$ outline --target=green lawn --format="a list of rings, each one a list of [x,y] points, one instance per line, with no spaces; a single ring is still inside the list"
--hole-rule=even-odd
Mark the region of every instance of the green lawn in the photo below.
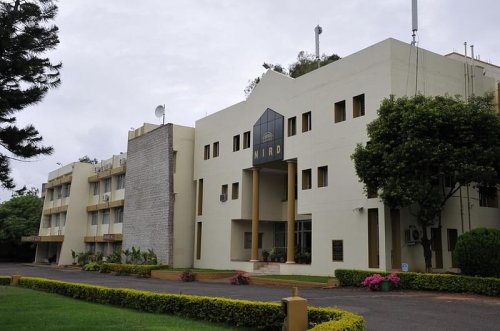
[[[123,330],[129,331],[134,330],[237,330],[230,328],[198,321],[194,321],[173,316],[147,313],[127,309],[81,301],[53,294],[16,287],[0,286],[0,329],[4,331],[17,330]]]
[[[252,278],[276,279],[288,280],[299,281],[308,282],[327,283],[328,279],[333,278],[334,277],[322,276],[318,276],[298,275],[263,275],[259,276],[252,276]]]

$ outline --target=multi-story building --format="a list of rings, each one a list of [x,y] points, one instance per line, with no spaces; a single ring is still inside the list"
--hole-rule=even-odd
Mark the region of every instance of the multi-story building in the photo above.
[[[464,80],[464,63],[393,39],[388,39],[295,79],[269,70],[246,100],[197,121],[196,128],[194,179],[197,183],[197,205],[194,266],[252,271],[259,268],[263,250],[277,252],[282,263],[276,265],[274,271],[289,274],[332,274],[336,268],[379,269],[400,269],[403,263],[408,264],[410,270],[422,270],[424,266],[422,247],[416,243],[420,235],[416,222],[407,209],[391,210],[375,195],[366,196],[355,172],[351,156],[357,143],[367,143],[366,125],[377,117],[377,110],[382,100],[391,95],[402,96],[420,93],[426,95],[464,95],[464,85],[473,82],[475,95],[498,91],[498,80],[483,72],[482,68],[469,66],[469,78]],[[500,228],[498,198],[484,202],[473,188],[465,188],[447,204],[443,212],[442,225],[433,227],[430,234],[433,239],[433,267],[441,271],[454,268],[450,254],[458,235],[475,227],[484,226]]]
[[[153,249],[161,262],[175,266],[232,269],[251,271],[261,268],[264,251],[271,252],[278,262],[272,265],[272,271],[288,274],[328,275],[338,268],[389,270],[408,265],[409,270],[424,270],[423,251],[418,241],[421,234],[408,209],[388,209],[373,191],[367,195],[356,175],[351,157],[357,143],[367,144],[366,126],[377,117],[377,110],[382,100],[391,95],[480,95],[493,91],[499,105],[500,67],[478,61],[467,61],[457,53],[442,56],[393,39],[388,39],[295,79],[269,70],[247,99],[197,121],[195,129],[169,124],[161,126],[147,124],[129,133],[127,154],[116,155],[97,165],[74,163],[50,173],[45,189],[45,205],[39,235],[30,239],[38,242],[37,262],[56,256],[59,265],[71,263],[71,251],[96,250],[109,254],[113,249],[138,247],[142,250]],[[473,187],[465,187],[449,200],[442,214],[441,225],[432,227],[429,234],[433,242],[433,267],[437,270],[452,270],[455,266],[450,255],[459,235],[479,226],[500,228],[498,198],[484,198]]]
[[[129,132],[128,152],[113,156],[96,164],[76,162],[62,167],[49,174],[48,183],[43,185],[44,207],[38,236],[23,237],[23,240],[38,243],[35,262],[50,262],[65,265],[73,263],[72,252],[101,252],[104,257],[122,248],[122,240],[125,249],[138,248],[144,251],[151,249],[157,254],[160,262],[178,267],[191,266],[193,257],[194,209],[194,186],[192,178],[194,135],[194,129],[170,124],[162,125],[145,124],[138,129]],[[181,166],[176,168],[176,162],[180,162]],[[178,253],[174,259],[174,251]],[[127,182],[128,189],[124,190]]]

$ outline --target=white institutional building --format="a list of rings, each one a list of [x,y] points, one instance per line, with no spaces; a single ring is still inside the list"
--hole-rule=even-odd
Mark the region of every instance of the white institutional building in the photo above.
[[[498,105],[500,83],[500,67],[479,61],[467,64],[469,76],[465,75],[464,57],[455,53],[442,56],[393,39],[388,39],[295,79],[269,70],[247,99],[197,121],[194,129],[174,125],[156,126],[147,125],[129,134],[128,154],[115,156],[101,165],[111,164],[104,175],[89,164],[74,163],[50,173],[39,236],[24,239],[38,242],[36,261],[41,262],[55,254],[58,264],[71,264],[71,250],[94,249],[108,253],[122,242],[124,247],[154,248],[161,261],[172,265],[292,274],[330,275],[338,268],[385,270],[400,270],[403,263],[411,270],[424,270],[423,254],[416,222],[407,209],[391,210],[375,196],[367,197],[355,172],[351,156],[357,143],[367,143],[366,125],[377,117],[377,110],[382,100],[391,95],[480,95],[493,91]],[[433,240],[433,269],[441,271],[454,270],[451,252],[459,235],[476,227],[500,227],[499,199],[482,199],[475,189],[464,187],[444,208],[441,227],[432,228],[429,234]],[[52,192],[71,183],[71,194],[50,200]],[[102,202],[106,184],[111,179],[110,199]],[[275,262],[263,263],[267,251]],[[124,189],[118,186],[122,173],[126,184]]]

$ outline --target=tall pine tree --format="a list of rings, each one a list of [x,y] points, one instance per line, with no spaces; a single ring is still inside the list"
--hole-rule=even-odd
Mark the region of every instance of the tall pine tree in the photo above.
[[[40,155],[52,154],[53,148],[40,145],[43,139],[32,124],[21,128],[16,125],[15,113],[41,101],[50,88],[56,87],[60,84],[59,71],[62,67],[62,63],[54,64],[44,56],[47,51],[55,48],[59,42],[58,35],[58,28],[51,23],[57,13],[57,7],[52,0],[15,0],[0,2],[0,146],[4,147],[0,151],[0,185],[8,189],[13,189],[15,185],[10,173],[10,160],[25,160]]]

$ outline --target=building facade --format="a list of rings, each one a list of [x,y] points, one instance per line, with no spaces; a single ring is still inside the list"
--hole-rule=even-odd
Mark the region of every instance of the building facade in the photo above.
[[[351,156],[357,144],[367,144],[366,126],[377,117],[377,110],[382,100],[388,96],[435,95],[479,95],[492,92],[499,104],[500,72],[496,66],[478,61],[473,65],[456,54],[442,56],[393,39],[388,39],[295,79],[270,70],[265,74],[246,100],[198,120],[194,129],[170,124],[160,126],[148,124],[129,132],[127,153],[113,156],[97,165],[74,163],[50,173],[44,192],[45,204],[39,235],[26,239],[38,242],[37,263],[56,257],[58,264],[71,264],[71,251],[99,251],[106,255],[117,249],[153,249],[161,262],[178,267],[216,268],[291,274],[332,275],[337,268],[399,270],[404,266],[413,271],[424,270],[423,249],[418,243],[422,234],[408,209],[388,209],[374,192],[366,193],[356,174]],[[455,270],[451,254],[459,234],[478,227],[500,228],[498,198],[483,198],[473,187],[463,187],[448,202],[442,214],[442,224],[431,228],[428,235],[433,239],[433,269],[440,271]],[[263,263],[268,255],[276,263]]]

